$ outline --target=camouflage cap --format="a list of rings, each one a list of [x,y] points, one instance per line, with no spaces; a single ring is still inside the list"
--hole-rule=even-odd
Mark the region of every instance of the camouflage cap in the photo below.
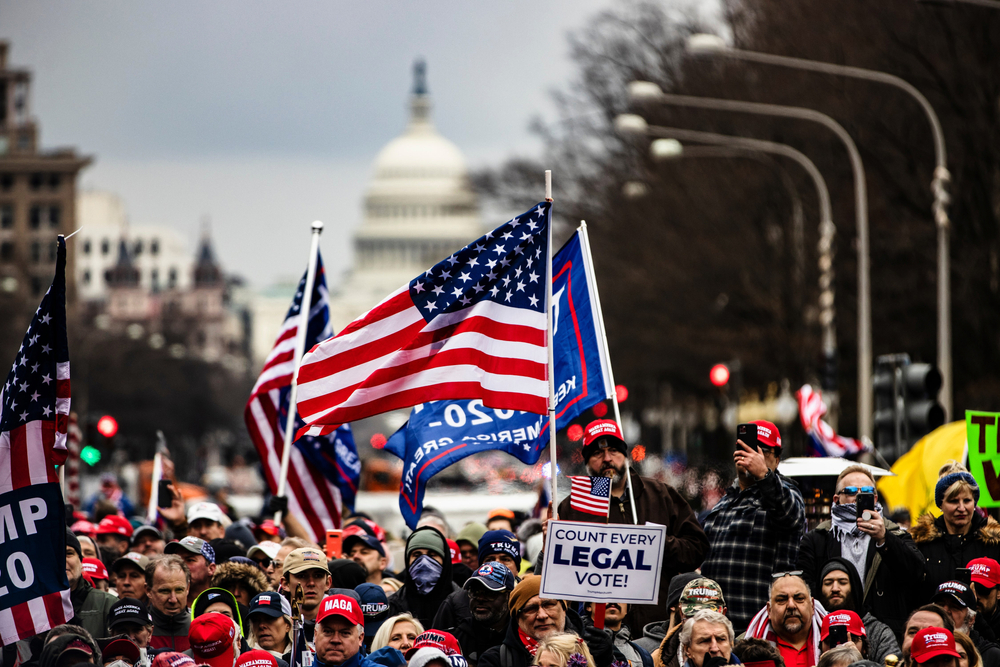
[[[691,618],[698,610],[708,609],[721,613],[724,612],[726,605],[720,585],[712,579],[702,577],[691,581],[684,588],[679,599],[679,607],[685,617]]]

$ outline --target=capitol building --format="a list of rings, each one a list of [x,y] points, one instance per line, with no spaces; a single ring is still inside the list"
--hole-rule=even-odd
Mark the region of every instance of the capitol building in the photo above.
[[[485,231],[480,220],[478,199],[471,186],[464,156],[454,144],[439,134],[433,124],[424,63],[420,60],[414,64],[414,84],[410,101],[409,121],[403,133],[388,143],[375,158],[372,177],[363,200],[363,222],[354,235],[354,264],[331,297],[331,316],[334,330],[339,331],[391,293],[427,269],[482,235]]]

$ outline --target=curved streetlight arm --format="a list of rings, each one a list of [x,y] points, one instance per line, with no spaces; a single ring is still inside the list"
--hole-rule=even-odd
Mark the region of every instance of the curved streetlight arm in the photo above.
[[[855,189],[855,208],[858,246],[858,351],[857,381],[858,403],[858,436],[872,438],[873,416],[873,388],[870,378],[872,362],[870,263],[867,190],[863,163],[855,143],[845,129],[831,117],[812,109],[743,101],[680,95],[653,91],[650,86],[641,90],[643,100],[677,106],[737,112],[810,121],[818,123],[834,132],[845,146],[851,162]],[[638,87],[633,86],[629,88],[635,98]]]

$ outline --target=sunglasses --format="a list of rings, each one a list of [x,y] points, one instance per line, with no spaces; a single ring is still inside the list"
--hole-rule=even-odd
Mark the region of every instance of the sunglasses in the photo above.
[[[864,486],[860,487],[854,486],[843,487],[837,494],[854,495],[861,493],[874,493],[876,487],[870,486]]]
[[[772,578],[776,580],[782,578],[786,576],[790,576],[801,577],[803,574],[803,570],[794,570],[790,571],[777,572],[772,574]]]

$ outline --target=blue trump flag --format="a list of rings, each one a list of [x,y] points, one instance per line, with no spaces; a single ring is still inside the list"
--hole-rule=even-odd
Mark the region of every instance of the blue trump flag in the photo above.
[[[440,471],[468,456],[485,451],[503,451],[530,465],[536,463],[549,440],[547,416],[517,411],[485,408],[481,400],[433,401],[414,408],[407,423],[389,438],[384,448],[404,461],[399,502],[401,512],[409,528],[414,529],[422,511],[426,482]],[[556,412],[557,428],[562,428],[586,410],[612,395],[603,339],[595,301],[596,284],[589,256],[577,232],[553,258],[553,309]]]

